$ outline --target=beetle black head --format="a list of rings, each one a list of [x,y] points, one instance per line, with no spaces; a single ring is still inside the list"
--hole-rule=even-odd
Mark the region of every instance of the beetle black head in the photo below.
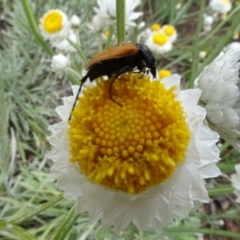
[[[155,79],[156,77],[156,62],[155,58],[150,50],[146,45],[140,44],[136,44],[137,49],[138,47],[139,55],[140,53],[146,65],[150,70],[150,71]]]

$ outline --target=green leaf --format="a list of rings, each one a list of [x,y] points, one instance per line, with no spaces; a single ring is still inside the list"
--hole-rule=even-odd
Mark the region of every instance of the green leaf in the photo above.
[[[18,240],[34,240],[37,239],[23,228],[13,224],[5,222],[0,222],[0,236],[5,237],[5,239]]]
[[[49,55],[53,56],[53,51],[50,47],[43,39],[39,31],[39,29],[35,18],[29,2],[28,0],[21,0],[22,5],[26,16],[28,20],[30,28],[31,29],[34,36],[36,40],[43,48]]]
[[[116,5],[117,27],[117,32],[118,44],[120,44],[125,41],[125,0],[116,0]]]
[[[62,221],[59,226],[56,230],[56,232],[52,235],[51,240],[64,240],[67,235],[77,220],[80,215],[81,214],[78,214],[75,216],[74,217],[75,207],[74,205],[71,210],[66,214],[62,220]]]

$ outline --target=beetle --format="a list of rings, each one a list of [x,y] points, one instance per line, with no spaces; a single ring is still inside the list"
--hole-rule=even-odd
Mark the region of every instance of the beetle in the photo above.
[[[91,82],[97,78],[105,75],[109,77],[114,76],[112,82],[110,83],[110,87],[109,91],[111,100],[120,106],[122,106],[112,98],[111,89],[114,81],[122,74],[129,71],[133,71],[136,69],[144,74],[149,71],[145,69],[148,68],[155,79],[156,77],[156,62],[155,58],[149,48],[145,45],[137,43],[136,44],[129,42],[116,47],[109,48],[93,56],[90,60],[86,67],[87,73],[82,79],[80,85],[76,98],[71,111],[72,112],[75,107],[79,95],[81,91],[82,86],[86,81],[89,78]],[[71,114],[70,112],[69,121],[71,118]]]

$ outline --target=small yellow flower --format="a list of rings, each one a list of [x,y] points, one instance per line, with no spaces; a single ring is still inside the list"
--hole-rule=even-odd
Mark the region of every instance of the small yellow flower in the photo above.
[[[149,28],[153,31],[159,31],[161,29],[161,25],[157,23],[155,23]]]
[[[171,25],[164,25],[162,28],[162,32],[168,37],[169,41],[173,42],[172,43],[176,41],[177,37],[177,32],[175,28]]]
[[[110,33],[109,32],[107,29],[104,33],[106,37],[108,37]]]
[[[70,30],[70,23],[67,17],[62,11],[55,9],[56,10],[51,10],[44,14],[44,15],[40,20],[40,29],[43,36],[45,40],[49,40],[53,42],[65,39],[68,35]]]
[[[161,54],[170,51],[172,48],[172,43],[171,43],[166,35],[162,33],[155,33],[152,35],[150,35],[146,41],[146,45],[148,46],[150,50],[156,53],[160,53]]]
[[[168,39],[165,35],[158,33],[159,34],[154,34],[153,37],[153,42],[157,44],[157,45],[161,45],[161,46],[166,44],[168,40]]]
[[[176,9],[180,9],[182,7],[182,3],[178,2],[180,3],[177,3],[175,7]]]
[[[229,16],[227,15],[229,14],[225,13],[221,15],[221,17],[223,20],[227,18]]]
[[[43,17],[43,27],[46,31],[50,33],[54,33],[62,29],[62,25],[63,17],[58,11],[55,10],[50,12]]]
[[[235,32],[237,33],[234,33],[233,39],[235,40],[239,38],[239,32]]]
[[[160,80],[161,79],[167,77],[171,75],[171,71],[166,69],[163,69],[159,70],[158,74],[159,73]]]

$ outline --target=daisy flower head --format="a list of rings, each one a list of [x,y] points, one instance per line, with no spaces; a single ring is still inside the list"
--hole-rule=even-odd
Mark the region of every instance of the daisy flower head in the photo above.
[[[196,82],[196,86],[202,90],[202,94],[200,98],[200,104],[206,109],[207,113],[207,121],[209,125],[213,130],[218,132],[222,138],[232,144],[236,149],[240,150],[240,144],[239,140],[240,136],[240,113],[239,108],[240,98],[239,88],[240,52],[240,48],[237,50],[228,50],[224,53],[220,53],[219,55],[209,66],[205,67],[203,71],[195,81]]]
[[[147,39],[154,33],[156,33],[160,31],[161,27],[161,25],[157,23],[152,24],[150,27],[149,27],[145,29],[140,32],[137,38],[137,42],[146,42]]]
[[[175,42],[177,38],[177,30],[171,25],[164,25],[161,30],[163,34],[165,34],[168,38],[171,43]]]
[[[157,23],[155,23],[150,26],[151,31],[160,31],[161,27],[161,25]]]
[[[105,17],[98,14],[97,14],[93,17],[92,22],[93,23],[88,25],[91,30],[97,32],[97,33],[101,33],[105,31],[108,27],[110,25],[108,19]]]
[[[231,9],[232,8],[232,4],[230,0],[210,0],[209,5],[212,10],[217,13],[222,14],[228,13]]]
[[[172,50],[172,43],[166,35],[162,33],[153,33],[147,38],[145,43],[149,48],[152,51],[157,54],[162,54],[168,52]]]
[[[236,174],[233,174],[231,177],[231,181],[233,186],[235,190],[234,192],[237,197],[236,202],[240,203],[240,164],[238,164],[235,166],[236,172]]]
[[[66,38],[69,34],[71,24],[66,15],[66,14],[61,11],[57,9],[55,9],[49,11],[43,15],[43,16],[40,20],[40,26],[39,24],[40,30],[42,35],[45,40],[49,40],[51,42],[60,41]]]
[[[224,50],[225,51],[229,50],[234,51],[238,51],[240,48],[240,42],[236,41],[235,41],[233,42],[232,42],[225,47]]]
[[[109,98],[109,88],[113,79],[105,79],[101,77],[94,81],[92,85],[86,85],[78,98],[78,102],[72,113],[71,121],[67,121],[79,87],[73,86],[74,96],[64,98],[64,105],[55,109],[63,121],[49,127],[52,134],[48,139],[54,148],[47,156],[54,161],[51,171],[56,175],[58,180],[56,186],[63,191],[65,196],[76,201],[76,211],[80,213],[87,212],[94,223],[100,220],[105,227],[113,226],[118,232],[124,229],[132,222],[141,230],[146,230],[152,228],[159,232],[172,222],[173,214],[186,217],[193,206],[193,201],[207,202],[208,198],[204,178],[219,176],[219,171],[215,164],[219,158],[219,151],[215,144],[219,136],[202,123],[206,113],[204,109],[197,105],[201,91],[196,89],[180,91],[180,76],[174,75],[162,80],[151,80],[149,76],[141,73],[128,73],[120,75],[114,83],[111,90],[112,97],[121,107]]]

